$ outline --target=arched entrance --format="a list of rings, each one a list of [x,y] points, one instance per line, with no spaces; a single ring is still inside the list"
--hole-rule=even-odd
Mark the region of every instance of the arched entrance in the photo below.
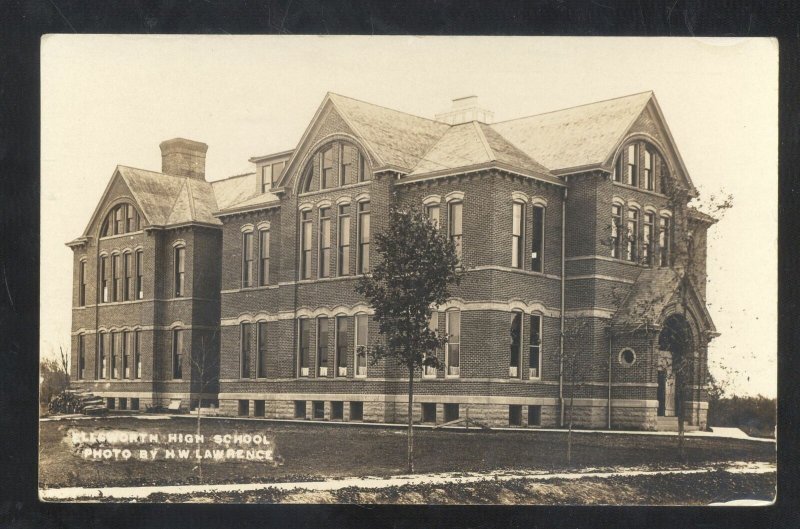
[[[689,368],[685,361],[690,357],[692,349],[692,334],[686,318],[680,314],[673,314],[664,321],[658,340],[658,367],[657,378],[658,386],[657,391],[658,407],[657,416],[679,416],[681,403],[680,392],[683,379],[690,376],[688,372]]]

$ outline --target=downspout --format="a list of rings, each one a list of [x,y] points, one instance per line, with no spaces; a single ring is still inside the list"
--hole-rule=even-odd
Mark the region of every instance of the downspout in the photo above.
[[[562,197],[561,234],[561,274],[560,297],[560,318],[559,371],[559,426],[563,428],[564,422],[564,341],[565,319],[565,240],[566,202],[569,188],[565,187]]]
[[[613,337],[611,326],[610,323],[608,329],[609,334],[608,341],[609,341],[608,360],[608,379],[607,412],[607,428],[610,430],[612,426],[612,377],[613,355],[612,341]]]
[[[100,277],[100,263],[99,259],[100,251],[99,245],[100,235],[102,228],[102,221],[97,231],[97,236],[95,240],[96,248],[95,267],[96,271],[95,304],[95,383],[99,382],[102,372],[99,370],[103,367],[99,364],[100,338],[98,330],[99,326],[99,306],[102,294],[100,287],[101,278]]]

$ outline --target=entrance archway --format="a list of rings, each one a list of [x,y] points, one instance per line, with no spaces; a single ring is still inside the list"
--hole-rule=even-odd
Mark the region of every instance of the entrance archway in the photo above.
[[[692,350],[692,335],[690,327],[685,317],[680,314],[673,314],[665,320],[658,338],[658,363],[657,382],[658,416],[678,416],[681,411],[682,400],[680,396],[683,380],[689,376],[689,366],[685,362]]]

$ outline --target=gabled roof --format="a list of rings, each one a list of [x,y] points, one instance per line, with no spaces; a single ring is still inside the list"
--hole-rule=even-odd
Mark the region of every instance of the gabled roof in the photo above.
[[[602,164],[614,150],[617,144],[654,95],[651,91],[641,93],[493,124],[492,128],[528,155],[555,173],[564,172],[573,169]]]

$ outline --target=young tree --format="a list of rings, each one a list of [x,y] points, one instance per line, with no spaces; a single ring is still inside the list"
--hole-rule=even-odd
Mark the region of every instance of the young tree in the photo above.
[[[375,311],[374,320],[378,322],[382,342],[371,347],[369,353],[373,364],[382,358],[393,359],[408,371],[408,434],[407,467],[409,473],[413,472],[413,386],[415,373],[425,365],[439,368],[439,362],[433,353],[446,344],[447,338],[430,329],[429,324],[433,307],[443,304],[450,298],[450,286],[459,284],[461,275],[455,245],[434,223],[418,210],[392,207],[389,212],[389,221],[386,229],[374,237],[377,261],[371,273],[360,277],[356,287],[358,293],[365,296]]]
[[[207,392],[215,384],[218,379],[220,363],[219,362],[219,356],[215,351],[214,343],[218,333],[214,332],[210,335],[201,335],[199,347],[189,357],[192,374],[192,387],[197,392],[196,425],[196,434],[199,436],[201,432],[201,425],[203,394]],[[202,480],[202,466],[203,458],[198,460],[198,471],[199,479]]]
[[[590,342],[591,325],[588,319],[570,317],[566,319],[563,334],[563,339],[564,346],[559,354],[559,363],[562,367],[566,385],[569,392],[567,408],[567,421],[568,429],[566,439],[566,455],[567,465],[571,465],[572,459],[572,433],[574,421],[574,407],[575,391],[583,386],[586,381],[588,364],[587,359],[581,357],[581,352],[586,352],[585,345]]]

